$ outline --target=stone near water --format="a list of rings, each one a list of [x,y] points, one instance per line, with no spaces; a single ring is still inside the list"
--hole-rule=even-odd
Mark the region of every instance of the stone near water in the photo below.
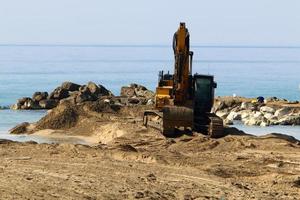
[[[244,109],[247,110],[252,108],[253,106],[253,104],[249,102],[243,102],[240,107],[242,108],[240,109]]]
[[[232,112],[231,111],[227,117],[228,120],[230,121],[237,120],[241,120],[241,114],[237,112],[233,111]]]
[[[129,87],[127,86],[123,86],[121,89],[120,95],[123,96],[127,97],[131,97],[135,96],[135,92],[134,88]]]
[[[43,99],[45,100],[41,100],[39,103],[39,106],[43,109],[52,109],[58,105],[58,101],[57,101],[53,99]]]
[[[234,124],[233,121],[226,118],[227,119],[223,120],[223,124],[226,125],[233,125]]]
[[[36,102],[38,102],[42,100],[47,99],[48,95],[48,92],[35,92],[32,97],[32,99]]]
[[[228,112],[224,111],[217,111],[216,114],[218,116],[222,118],[222,119],[226,119],[228,115]]]
[[[70,92],[77,91],[78,91],[81,86],[82,85],[75,84],[77,83],[68,82],[64,82],[63,84],[62,82],[61,88],[66,90]]]
[[[128,101],[128,103],[133,104],[139,104],[140,102],[141,101],[137,98],[129,98]]]
[[[269,120],[275,117],[272,113],[267,113],[269,112],[265,113],[264,112],[264,117]]]
[[[296,116],[291,115],[289,116],[287,116],[279,120],[278,123],[281,125],[300,125],[300,115],[294,115]]]
[[[10,130],[8,131],[12,134],[23,134],[27,132],[27,128],[28,128],[30,124],[27,122],[23,122],[25,123],[22,123],[18,125]]]
[[[58,87],[50,94],[49,98],[51,99],[55,99],[59,100],[69,97],[69,93],[68,90],[62,88],[62,87]]]
[[[273,113],[275,113],[275,109],[267,106],[264,106],[260,108],[260,112],[267,113],[275,114]]]
[[[258,118],[263,116],[263,114],[261,112],[257,111],[256,111],[253,116],[254,118]]]
[[[292,109],[288,107],[283,107],[285,108],[282,108],[276,111],[274,115],[277,117],[281,118],[282,117],[290,114]]]

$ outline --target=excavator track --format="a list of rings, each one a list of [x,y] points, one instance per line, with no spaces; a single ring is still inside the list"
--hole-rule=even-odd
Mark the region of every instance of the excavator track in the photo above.
[[[146,127],[150,127],[158,130],[163,133],[163,121],[162,123],[163,117],[163,113],[158,111],[150,110],[148,110],[144,112],[143,121],[143,125]]]
[[[208,135],[212,138],[218,138],[223,137],[225,136],[224,132],[224,128],[223,121],[221,118],[214,114],[210,114],[209,117],[210,122],[208,128]]]

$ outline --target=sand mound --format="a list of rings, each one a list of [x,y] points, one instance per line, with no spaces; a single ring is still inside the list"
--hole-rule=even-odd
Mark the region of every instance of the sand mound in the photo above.
[[[63,102],[65,103],[61,104],[40,120],[37,123],[36,128],[37,130],[48,129],[65,129],[73,127],[77,122],[79,115],[79,114],[75,106],[73,106],[67,102]]]
[[[122,124],[116,123],[112,123],[114,124],[108,124],[101,126],[97,134],[97,140],[101,143],[106,144],[112,141],[116,138],[120,137],[126,134],[126,130],[124,129],[120,129],[121,125]]]

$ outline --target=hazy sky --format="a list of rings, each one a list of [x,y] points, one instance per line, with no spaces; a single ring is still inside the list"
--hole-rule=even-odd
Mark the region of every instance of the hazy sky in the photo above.
[[[228,44],[241,45],[300,45],[300,0],[185,0],[153,0],[149,1],[143,0],[66,0],[0,0],[0,44],[108,44],[170,44],[172,35],[177,28],[180,21],[185,21],[190,31],[192,44],[224,45]]]

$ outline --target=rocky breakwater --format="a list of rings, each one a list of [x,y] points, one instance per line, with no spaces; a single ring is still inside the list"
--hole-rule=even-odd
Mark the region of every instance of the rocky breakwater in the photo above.
[[[0,106],[0,110],[5,110],[11,108],[8,106]]]
[[[62,85],[56,88],[49,94],[46,92],[36,92],[30,97],[24,97],[18,100],[17,103],[11,106],[11,109],[20,110],[29,110],[46,109],[50,109],[54,108],[62,101],[67,100],[72,101],[75,103],[80,103],[85,101],[89,101],[96,100],[103,96],[112,96],[112,93],[103,86],[102,85],[98,85],[90,81],[87,85],[80,85],[75,83],[69,82],[63,82]]]
[[[240,97],[220,97],[216,99],[216,101],[213,110],[217,115],[223,119],[226,125],[232,125],[236,121],[240,121],[247,125],[254,126],[252,125],[259,126],[282,125],[300,125],[300,106],[299,102],[289,102],[286,100],[282,100],[275,97],[269,98],[263,103],[259,103],[254,100]]]
[[[154,101],[154,93],[143,86],[136,84],[132,84],[122,87],[120,96],[115,96],[103,86],[90,82],[86,85],[80,85],[69,82],[65,82],[61,86],[57,87],[48,97],[47,93],[36,92],[32,98],[22,98],[12,107],[15,109],[52,109],[49,113],[36,123],[32,123],[32,124],[25,122],[9,130],[11,134],[21,134],[25,133],[29,134],[44,129],[52,129],[56,130],[61,129],[70,129],[86,119],[95,117],[92,113],[114,113],[119,112],[123,108],[142,105],[144,107],[148,107],[144,105],[152,106]],[[47,104],[48,100],[51,102],[51,106],[42,106]],[[86,127],[87,130],[91,127]],[[103,117],[102,114],[99,116]]]

